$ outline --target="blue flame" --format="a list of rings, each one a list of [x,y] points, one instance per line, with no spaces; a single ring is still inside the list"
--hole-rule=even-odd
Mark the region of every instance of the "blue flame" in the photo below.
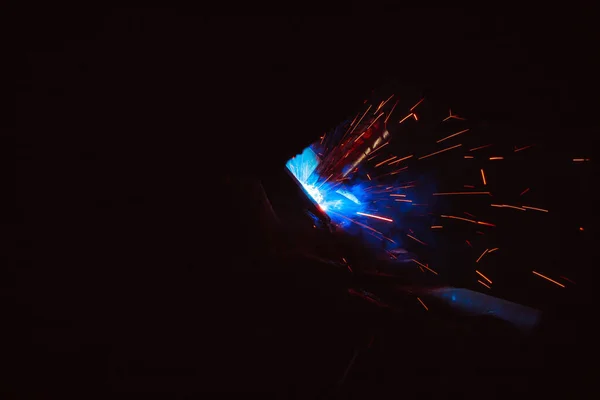
[[[406,174],[403,178],[388,176],[382,180],[372,181],[370,176],[376,172],[364,166],[358,167],[350,176],[341,182],[339,178],[319,176],[317,171],[321,160],[314,149],[319,144],[313,144],[298,155],[288,161],[285,165],[301,184],[308,197],[326,213],[334,224],[351,234],[360,236],[367,244],[389,250],[406,245],[407,233],[414,233],[415,226],[411,224],[411,229],[405,228],[404,219],[417,211],[423,212],[423,208],[413,207],[412,201],[416,202],[419,197],[415,191],[410,189],[401,189],[397,182],[407,180]],[[433,240],[428,228],[414,235],[429,242]],[[366,214],[384,217],[387,221],[366,216]],[[399,186],[391,191],[384,189]]]
[[[338,182],[330,182],[324,179],[315,172],[320,162],[319,156],[308,146],[302,153],[289,160],[286,164],[287,167],[302,185],[304,190],[315,203],[335,221],[341,222],[339,215],[355,215],[364,208],[360,198],[365,196],[360,185],[346,186],[342,187]]]

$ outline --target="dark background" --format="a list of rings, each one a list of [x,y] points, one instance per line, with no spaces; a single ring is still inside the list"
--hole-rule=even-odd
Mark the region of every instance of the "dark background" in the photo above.
[[[571,158],[592,156],[598,125],[595,98],[598,38],[593,11],[574,7],[558,10],[430,10],[385,8],[359,4],[343,10],[347,16],[234,18],[204,16],[196,10],[146,9],[20,9],[11,32],[15,55],[9,58],[16,87],[16,140],[8,136],[5,142],[17,144],[17,209],[6,216],[9,242],[16,242],[17,254],[4,271],[6,353],[3,380],[7,391],[34,394],[69,390],[100,394],[109,389],[142,392],[194,393],[209,390],[275,389],[292,382],[305,389],[318,379],[302,373],[327,360],[348,360],[345,350],[322,352],[331,343],[355,343],[346,337],[355,325],[369,325],[369,316],[353,317],[330,304],[301,300],[303,283],[323,282],[314,290],[329,299],[339,284],[307,271],[302,277],[282,273],[277,266],[261,267],[259,227],[250,201],[243,200],[244,189],[233,192],[226,184],[243,176],[265,176],[341,120],[355,114],[372,90],[393,82],[447,105],[481,126],[507,147],[536,143],[531,160],[514,171],[526,166],[536,186],[537,198],[556,213],[539,224],[535,235],[526,229],[512,231],[514,250],[506,262],[518,265],[536,262],[551,271],[562,271],[583,287],[580,294],[559,298],[538,282],[537,304],[566,319],[567,338],[555,346],[570,354],[569,367],[589,363],[580,351],[567,349],[581,339],[591,302],[588,285],[594,281],[590,256],[592,230],[593,178],[590,165],[572,165]],[[424,380],[418,389],[409,380],[397,390],[431,391],[437,386]],[[556,376],[569,375],[563,363],[551,364]],[[430,355],[433,366],[447,361]]]

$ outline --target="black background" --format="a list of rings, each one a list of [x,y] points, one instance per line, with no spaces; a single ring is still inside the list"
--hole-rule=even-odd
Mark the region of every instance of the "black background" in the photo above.
[[[302,319],[307,327],[327,321],[327,310],[295,299],[287,288],[300,285],[293,278],[268,274],[256,279],[246,255],[254,253],[254,216],[244,216],[247,205],[222,188],[228,177],[269,174],[322,133],[356,112],[372,90],[392,82],[447,105],[479,124],[506,147],[535,144],[531,161],[513,168],[516,175],[526,168],[537,185],[537,199],[556,212],[549,220],[535,222],[543,233],[536,240],[528,229],[506,232],[514,235],[513,254],[505,262],[538,263],[551,271],[571,271],[584,293],[560,298],[537,282],[541,306],[572,318],[569,340],[580,337],[575,325],[590,318],[589,283],[594,282],[591,270],[593,179],[590,165],[572,165],[572,157],[592,158],[598,124],[595,97],[598,43],[593,11],[570,6],[567,10],[421,10],[359,4],[343,9],[347,16],[233,18],[205,16],[197,10],[147,9],[21,9],[13,29],[16,96],[17,209],[5,218],[11,244],[16,238],[17,256],[5,270],[7,355],[4,359],[6,390],[27,393],[61,393],[66,389],[97,393],[107,390],[160,391],[185,393],[216,389],[239,390],[249,387],[269,390],[280,384],[272,343],[289,350],[290,342],[250,332],[273,329],[272,321]],[[311,343],[314,333],[296,332],[293,340]],[[342,322],[327,335],[343,334]],[[271,369],[257,368],[263,356]],[[299,308],[284,308],[284,298]],[[298,385],[310,386],[300,373]]]

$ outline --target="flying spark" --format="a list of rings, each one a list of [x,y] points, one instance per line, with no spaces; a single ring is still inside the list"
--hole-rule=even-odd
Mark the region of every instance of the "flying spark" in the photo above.
[[[475,270],[475,272],[485,279],[485,280],[491,284],[494,283],[491,280],[479,271],[477,270]]]
[[[532,271],[535,275],[539,276],[557,285],[564,288],[565,286],[562,284],[542,274],[535,271]]]
[[[446,108],[448,114],[430,116],[436,108],[423,110],[423,98],[415,98],[413,105],[404,117],[390,119],[399,103],[398,95],[388,95],[367,100],[358,112],[352,114],[337,128],[318,136],[316,141],[286,164],[315,206],[331,219],[331,224],[351,235],[360,235],[361,239],[379,249],[386,260],[398,262],[402,258],[395,252],[407,244],[423,253],[410,258],[422,272],[438,275],[427,263],[416,261],[418,257],[434,257],[437,244],[446,241],[460,243],[461,251],[467,252],[478,267],[484,264],[487,272],[499,259],[488,255],[498,250],[498,237],[508,230],[487,231],[482,227],[496,227],[495,223],[487,222],[487,216],[504,212],[493,212],[490,208],[508,208],[513,210],[549,212],[545,209],[529,206],[504,204],[504,200],[527,194],[531,188],[518,187],[516,180],[509,193],[502,193],[499,183],[503,183],[498,171],[511,163],[495,163],[491,184],[492,191],[486,191],[489,177],[479,163],[506,159],[498,142],[492,155],[482,150],[496,145],[490,143],[468,148],[462,144],[444,146],[445,142],[460,136],[470,140],[472,127],[461,126],[465,120]],[[492,280],[476,269],[479,284],[491,290]],[[416,162],[447,152],[455,149],[454,156],[440,157],[425,163]],[[350,272],[361,267],[350,258],[343,258]],[[478,168],[481,181],[468,179],[469,185],[453,178],[476,177]],[[512,146],[507,149],[517,152],[530,148],[534,144],[518,148]],[[427,147],[416,139],[433,137]],[[450,219],[469,223],[473,226],[450,222],[442,223]],[[319,228],[324,225],[313,220],[309,226]],[[573,158],[573,162],[586,162],[588,158]],[[491,204],[484,196],[493,196],[496,201]],[[479,218],[463,210],[477,211]],[[439,174],[432,173],[426,168],[439,169]],[[533,271],[537,275],[556,283],[560,283]],[[503,226],[510,225],[513,220],[505,220]],[[413,140],[419,147],[409,148]],[[442,177],[451,177],[451,181],[441,181]],[[414,241],[426,247],[413,246]],[[419,123],[405,122],[412,118]],[[451,271],[439,271],[444,276]],[[440,142],[444,148],[435,149]],[[419,302],[428,309],[419,297]],[[440,135],[435,132],[447,132]]]
[[[393,222],[393,220],[391,219],[375,215],[359,212],[356,213],[359,215],[360,215],[381,220],[388,222]]]

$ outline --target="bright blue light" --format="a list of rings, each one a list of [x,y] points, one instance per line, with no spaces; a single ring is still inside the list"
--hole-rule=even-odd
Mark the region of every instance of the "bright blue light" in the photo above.
[[[314,149],[318,149],[318,142],[288,161],[285,165],[301,184],[307,196],[327,214],[335,225],[353,235],[359,235],[369,246],[385,250],[389,250],[406,245],[407,233],[403,227],[403,220],[405,216],[416,211],[425,212],[423,207],[416,209],[410,202],[425,202],[418,201],[414,190],[402,188],[398,181],[402,182],[411,181],[405,173],[401,178],[387,173],[383,179],[377,177],[382,173],[366,164],[353,168],[353,172],[345,177],[341,174],[326,176],[319,176],[321,160]],[[418,238],[431,244],[432,238],[426,236],[429,231],[416,234]],[[402,195],[401,200],[407,200],[407,202],[396,201],[394,194]]]
[[[362,192],[360,185],[355,185],[351,187],[340,187],[339,182],[330,182],[318,176],[316,170],[320,162],[319,158],[311,148],[307,147],[302,153],[289,160],[286,164],[287,167],[302,185],[305,191],[320,207],[324,211],[334,220],[340,222],[339,214],[344,215],[356,215],[356,212],[362,210],[362,205],[358,197]]]

